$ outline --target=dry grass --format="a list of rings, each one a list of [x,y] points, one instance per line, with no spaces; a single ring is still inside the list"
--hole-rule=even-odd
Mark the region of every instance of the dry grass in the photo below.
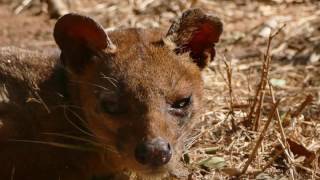
[[[82,12],[95,17],[108,29],[123,27],[168,27],[173,19],[184,10],[191,7],[200,7],[209,12],[214,12],[222,18],[225,24],[225,31],[221,42],[218,46],[219,51],[216,59],[204,72],[206,103],[206,110],[201,118],[201,122],[194,131],[187,144],[184,160],[190,170],[190,179],[229,179],[236,178],[277,179],[281,178],[298,179],[320,179],[320,80],[320,28],[319,24],[320,16],[320,5],[318,1],[289,0],[255,1],[251,0],[227,1],[195,0],[130,0],[126,1],[106,0],[83,0],[74,2],[69,0],[68,5],[69,10]],[[20,7],[19,13],[26,13],[31,11],[46,13],[46,8],[40,3],[34,0],[22,9],[17,0],[10,5],[15,10]],[[215,157],[220,157],[219,162],[209,165],[203,164],[204,160],[212,160]],[[275,34],[269,37],[270,32]]]

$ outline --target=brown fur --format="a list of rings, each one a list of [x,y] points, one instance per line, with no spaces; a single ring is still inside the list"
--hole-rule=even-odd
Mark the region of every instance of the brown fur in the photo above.
[[[0,125],[0,158],[1,166],[0,171],[1,179],[30,180],[46,179],[50,180],[63,179],[70,180],[89,179],[95,176],[103,176],[107,177],[111,174],[117,174],[127,171],[133,171],[145,176],[157,176],[161,174],[175,174],[183,148],[183,141],[193,125],[201,110],[202,94],[203,89],[200,69],[187,54],[178,55],[168,46],[162,43],[163,33],[158,30],[125,29],[112,32],[108,34],[116,50],[96,49],[92,51],[81,46],[81,49],[93,55],[86,61],[77,64],[73,62],[69,64],[70,58],[80,57],[72,51],[65,52],[64,46],[58,43],[62,51],[62,65],[59,60],[59,51],[54,50],[42,52],[33,52],[16,48],[0,48]],[[164,167],[154,168],[142,165],[135,161],[133,151],[139,141],[156,137],[161,137],[167,140],[173,147],[173,158]],[[171,104],[180,99],[192,95],[192,102],[186,111],[188,115],[182,118],[169,113],[168,108]],[[102,112],[99,99],[101,95],[109,96],[116,101],[122,111],[115,115]]]

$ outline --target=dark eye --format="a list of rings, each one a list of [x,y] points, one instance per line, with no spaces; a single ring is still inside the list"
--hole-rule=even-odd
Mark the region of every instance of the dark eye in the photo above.
[[[100,104],[100,109],[105,113],[107,113],[113,115],[118,114],[122,112],[121,109],[119,102],[118,96],[114,94],[103,94],[105,93],[101,94],[99,98]]]
[[[183,98],[179,100],[174,102],[171,106],[171,108],[178,109],[183,109],[187,107],[191,104],[191,96],[188,97],[184,98]]]
[[[116,103],[118,102],[114,102],[106,100],[101,100],[100,105],[101,108],[103,112],[110,114],[116,114],[120,113],[120,109],[118,104]]]

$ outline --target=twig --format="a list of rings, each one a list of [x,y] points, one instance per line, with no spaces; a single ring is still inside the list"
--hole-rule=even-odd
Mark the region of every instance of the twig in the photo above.
[[[279,125],[281,139],[284,143],[286,147],[287,148],[288,148],[288,144],[287,143],[285,134],[282,124],[280,114],[278,108],[276,110],[276,116],[278,127]],[[276,102],[274,94],[273,88],[270,82],[268,80],[268,84],[270,92],[272,98],[272,102],[274,103]]]
[[[285,25],[280,28],[273,34],[270,34],[269,38],[268,39],[267,49],[265,54],[264,57],[262,70],[260,82],[258,88],[254,97],[254,101],[251,107],[248,115],[246,120],[248,124],[251,124],[253,115],[256,113],[257,117],[256,115],[254,130],[257,130],[260,123],[259,124],[260,119],[260,115],[257,115],[257,111],[260,113],[264,96],[264,92],[267,81],[268,74],[271,61],[270,52],[271,43],[273,39],[285,26]],[[257,105],[258,103],[258,107],[256,107]]]
[[[292,118],[295,118],[299,116],[305,107],[313,101],[313,97],[312,95],[308,95],[305,99],[300,105],[297,110],[292,113]]]
[[[319,157],[320,152],[319,152],[315,154],[317,155],[316,156],[315,159],[313,163],[313,174],[312,175],[314,180],[315,178],[313,177],[318,176],[316,175],[318,171],[319,173],[320,171],[317,170],[319,170],[320,160],[320,155]],[[320,173],[317,174],[319,174],[318,177],[320,180]]]
[[[280,131],[281,140],[283,143],[284,144],[280,143],[283,145],[282,150],[281,152],[285,152],[288,162],[292,162],[292,158],[290,156],[290,149],[287,140],[282,124],[280,114],[278,108],[276,110],[276,115],[277,123],[279,127]],[[268,80],[268,84],[273,103],[276,101],[275,98],[273,88],[270,82]],[[295,172],[295,170],[290,163],[291,172]],[[292,179],[294,179],[294,175],[292,173]]]
[[[298,168],[302,169],[312,174],[313,174],[316,179],[320,179],[320,172],[314,171],[311,169],[300,164],[295,164]]]
[[[232,73],[231,60],[230,62],[230,66],[226,61],[224,57],[223,61],[226,67],[227,77],[227,81],[229,92],[230,102],[229,100],[230,104],[230,109],[229,113],[231,116],[232,130],[235,131],[236,131],[236,127],[234,117],[234,108],[233,104],[234,104],[233,100],[233,96],[232,81]]]
[[[14,14],[18,14],[29,5],[32,1],[33,0],[23,0],[21,4],[14,10]]]
[[[63,15],[67,14],[69,11],[66,5],[63,1],[64,0],[46,0],[46,2],[48,5],[48,11],[50,15],[51,18],[58,18]]]
[[[272,158],[261,170],[254,173],[254,175],[255,177],[266,170],[266,169],[270,167],[273,163],[279,156],[279,155],[283,153],[284,151],[282,148],[281,150],[277,150],[275,154],[274,154]]]
[[[261,145],[262,141],[264,138],[270,124],[272,119],[273,119],[274,115],[279,104],[280,100],[278,100],[273,106],[272,110],[268,117],[268,119],[261,133],[251,154],[249,158],[246,163],[241,172],[241,174],[244,174],[247,170],[250,164],[254,159],[256,155],[258,149]]]
[[[290,149],[291,148],[286,147],[286,146],[282,140],[278,138],[278,142],[279,141],[281,146],[284,151],[285,156],[286,154],[287,160],[288,162],[290,167],[290,171],[291,179],[295,180],[293,179],[295,179],[295,174],[297,174],[295,167],[293,166],[293,162],[292,153]]]

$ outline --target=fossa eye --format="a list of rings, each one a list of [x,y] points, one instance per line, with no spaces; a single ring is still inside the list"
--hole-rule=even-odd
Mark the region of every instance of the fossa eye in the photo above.
[[[110,101],[106,100],[101,100],[100,105],[101,108],[103,112],[110,114],[116,114],[120,113],[120,109],[119,105],[115,102]]]
[[[192,97],[190,96],[183,98],[176,101],[170,105],[169,111],[172,115],[180,117],[183,117],[187,116],[189,111],[188,112],[188,107],[191,105],[192,101]]]
[[[183,109],[187,107],[191,104],[191,96],[185,98],[183,98],[176,101],[171,105],[171,108],[178,109]]]
[[[117,95],[113,94],[110,94],[102,93],[99,98],[100,104],[99,104],[101,111],[102,111],[109,114],[114,115],[121,113],[122,111],[121,107],[119,103],[119,99]]]
[[[170,105],[169,111],[172,115],[180,117],[184,117],[188,115],[189,114],[189,110],[188,110],[190,105],[191,105],[192,100],[191,96],[190,96],[183,98],[176,101]]]

